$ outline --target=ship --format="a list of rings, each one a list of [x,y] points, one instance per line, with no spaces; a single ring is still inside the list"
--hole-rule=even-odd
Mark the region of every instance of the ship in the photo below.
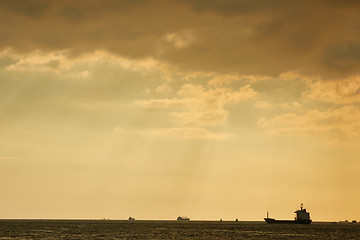
[[[179,221],[188,221],[191,219],[188,217],[180,216],[176,219]]]
[[[273,218],[269,218],[269,214],[267,211],[267,217],[263,219],[267,222],[265,223],[274,224],[309,224],[313,221],[310,218],[310,213],[305,210],[307,209],[303,208],[303,204],[301,202],[301,205],[300,210],[297,210],[293,213],[296,213],[296,216],[294,220],[277,220]]]
[[[130,221],[134,221],[136,219],[130,216],[128,219]]]

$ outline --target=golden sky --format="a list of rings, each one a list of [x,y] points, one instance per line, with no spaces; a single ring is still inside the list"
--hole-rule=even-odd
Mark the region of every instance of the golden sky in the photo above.
[[[360,177],[360,2],[352,0],[334,1],[240,0],[153,0],[17,1],[3,0],[0,6],[0,218],[100,218],[125,219],[132,216],[138,219],[173,219],[182,214],[194,219],[218,219],[261,220],[268,210],[274,218],[291,218],[302,201],[314,220],[360,220]]]

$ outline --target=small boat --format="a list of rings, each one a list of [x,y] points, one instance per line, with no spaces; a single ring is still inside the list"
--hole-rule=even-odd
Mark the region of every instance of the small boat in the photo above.
[[[179,216],[177,219],[177,221],[188,221],[191,219],[189,217]]]
[[[301,206],[300,210],[297,210],[293,213],[297,213],[296,214],[295,220],[278,220],[271,218],[269,218],[269,214],[267,211],[267,217],[263,219],[267,222],[265,223],[273,224],[277,223],[284,224],[309,224],[313,221],[310,218],[310,213],[306,211],[307,210],[303,208],[303,204],[301,204]]]

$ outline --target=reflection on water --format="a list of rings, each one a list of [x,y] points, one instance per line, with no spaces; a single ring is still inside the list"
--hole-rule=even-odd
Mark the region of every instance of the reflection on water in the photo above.
[[[360,239],[360,224],[344,224],[314,223],[310,225],[288,225],[266,224],[263,222],[218,222],[192,221],[188,222],[168,221],[119,221],[113,220],[109,221],[83,220],[0,220],[0,239],[178,239],[274,239],[352,239]]]

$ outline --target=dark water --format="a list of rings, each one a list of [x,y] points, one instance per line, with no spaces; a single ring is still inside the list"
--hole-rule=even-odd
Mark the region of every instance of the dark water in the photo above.
[[[81,220],[0,220],[0,239],[155,239],[210,239],[303,239],[327,239],[360,239],[360,223],[348,224],[314,223],[310,225],[280,225],[266,224],[262,222],[212,222],[192,221],[188,222],[166,221],[127,221]]]

